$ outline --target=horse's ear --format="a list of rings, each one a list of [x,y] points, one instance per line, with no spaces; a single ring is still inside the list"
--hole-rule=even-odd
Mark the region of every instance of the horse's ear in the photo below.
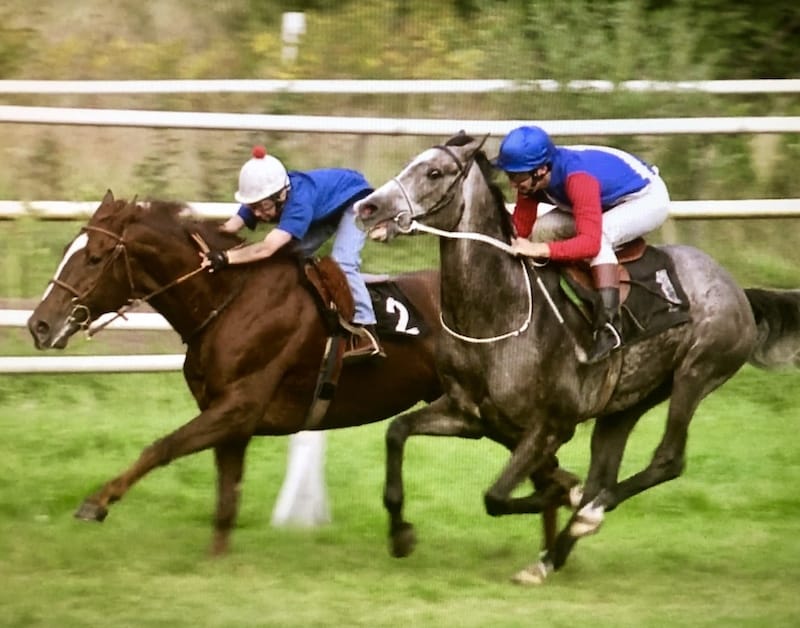
[[[473,139],[466,147],[469,151],[469,156],[473,157],[484,148],[485,143],[490,136],[490,134],[488,133],[481,138],[477,139]]]
[[[113,204],[114,202],[114,197],[113,192],[109,189],[107,189],[107,191],[104,196],[101,204],[105,205],[108,204]]]
[[[134,209],[137,207],[137,203],[138,195],[135,195],[131,200],[127,201],[124,207],[125,210],[130,209]]]

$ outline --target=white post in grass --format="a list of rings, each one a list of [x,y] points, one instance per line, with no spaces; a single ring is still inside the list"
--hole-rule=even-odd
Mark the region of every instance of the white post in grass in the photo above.
[[[331,519],[324,474],[325,460],[325,433],[320,431],[303,431],[290,436],[287,469],[284,481],[272,514],[272,526],[291,526],[312,527],[329,523]]]

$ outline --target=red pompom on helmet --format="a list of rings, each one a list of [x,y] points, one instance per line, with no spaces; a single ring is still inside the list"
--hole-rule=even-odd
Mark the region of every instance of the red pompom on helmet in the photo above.
[[[252,157],[259,159],[264,158],[267,153],[265,147],[260,145],[255,145],[252,150]]]

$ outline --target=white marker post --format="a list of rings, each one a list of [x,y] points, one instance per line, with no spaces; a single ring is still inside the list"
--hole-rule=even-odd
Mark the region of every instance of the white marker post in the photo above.
[[[331,519],[324,474],[325,462],[325,433],[320,431],[303,431],[290,436],[287,468],[285,478],[272,514],[272,525],[277,527],[284,526],[313,527],[329,523]]]
[[[298,55],[298,46],[300,41],[300,37],[306,33],[306,25],[305,14],[302,12],[284,12],[282,16],[281,36],[283,44],[282,53],[282,61],[286,64],[295,62]]]

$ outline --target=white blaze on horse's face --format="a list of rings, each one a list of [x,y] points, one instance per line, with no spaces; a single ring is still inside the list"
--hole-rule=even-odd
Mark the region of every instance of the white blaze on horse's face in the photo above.
[[[440,203],[452,184],[455,177],[460,174],[461,166],[446,152],[440,148],[431,148],[424,151],[419,155],[393,179],[396,185],[401,188],[409,211],[414,218],[424,216]]]
[[[413,220],[421,218],[442,208],[455,192],[453,187],[461,173],[461,165],[448,151],[441,148],[431,148],[424,151],[406,166],[400,173],[357,204],[356,209],[360,220],[372,239],[379,240],[389,239],[398,231],[407,232]],[[459,153],[461,149],[451,146],[452,153]]]
[[[71,244],[64,255],[56,270],[53,278],[58,279],[65,266],[76,253],[86,247],[88,243],[88,234],[84,232],[79,235]],[[41,299],[43,301],[47,298],[53,287],[55,285],[51,282],[46,289]]]

